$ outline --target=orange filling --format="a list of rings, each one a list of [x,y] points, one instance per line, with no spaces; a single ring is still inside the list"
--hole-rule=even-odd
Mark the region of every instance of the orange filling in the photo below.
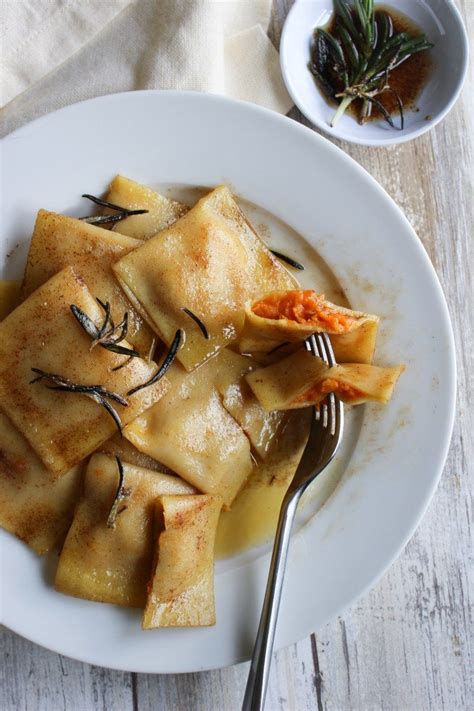
[[[277,320],[285,319],[306,325],[315,325],[333,333],[340,333],[347,332],[356,319],[351,316],[334,309],[325,302],[324,295],[319,295],[313,290],[292,290],[281,294],[272,294],[257,302],[252,306],[252,310],[256,315],[266,319]]]
[[[326,378],[310,387],[306,392],[294,399],[293,403],[308,402],[319,399],[321,395],[326,395],[332,392],[336,393],[342,397],[345,401],[355,400],[364,397],[364,393],[358,389],[349,384],[338,381],[332,378]]]

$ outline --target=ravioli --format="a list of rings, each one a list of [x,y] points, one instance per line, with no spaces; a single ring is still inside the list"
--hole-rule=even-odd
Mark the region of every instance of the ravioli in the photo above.
[[[168,494],[178,495],[195,493],[194,489],[179,478],[138,467],[123,462],[125,488],[129,493],[124,499],[113,528],[106,525],[116,493],[119,481],[118,469],[116,460],[104,454],[96,454],[90,460],[85,476],[83,495],[79,502],[69,531],[60,556],[54,585],[58,591],[81,598],[133,607],[144,607],[147,594],[147,585],[152,569],[155,502],[158,496]]]
[[[166,495],[159,498],[157,506],[158,519],[164,521],[164,531],[159,535],[155,557],[155,568],[153,572],[142,624],[142,628],[210,626],[215,624],[214,573],[214,547],[216,531],[223,499],[218,497],[205,495],[193,496],[180,496]]]
[[[118,174],[113,180],[110,185],[105,199],[109,202],[131,210],[140,209],[148,210],[147,214],[131,216],[115,224],[111,230],[141,240],[146,240],[167,227],[185,214],[189,208],[178,201],[167,198],[149,188]]]
[[[86,223],[77,219],[46,211],[39,210],[37,217],[29,252],[21,293],[22,299],[26,298],[36,289],[64,267],[72,266],[78,275],[83,278],[93,295],[105,302],[110,302],[114,319],[116,323],[121,321],[125,312],[129,313],[128,324],[128,339],[144,355],[148,354],[153,338],[152,332],[125,296],[113,274],[111,267],[115,261],[141,244],[138,240]]]
[[[178,328],[185,330],[186,338],[177,358],[190,372],[237,338],[244,324],[244,309],[245,303],[273,290],[295,287],[296,281],[273,256],[250,225],[227,188],[222,185],[200,200],[185,216],[132,252],[120,259],[114,266],[115,273],[126,293],[162,340],[169,346]],[[207,338],[197,323],[184,309],[188,310],[203,323],[207,331]]]
[[[189,375],[177,362],[167,372],[171,385],[168,392],[161,401],[130,423],[124,430],[124,435],[137,448],[151,457],[163,463],[202,492],[222,497],[226,506],[230,505],[251,472],[252,466],[249,442],[242,429],[223,406],[218,392],[214,385],[221,366],[227,371],[227,365],[220,355]]]
[[[62,474],[91,453],[115,432],[116,426],[109,414],[98,404],[86,395],[48,389],[43,381],[30,384],[35,375],[31,368],[36,368],[65,377],[74,383],[103,386],[109,391],[125,396],[128,390],[149,380],[157,370],[157,365],[134,357],[123,367],[114,372],[113,368],[124,363],[125,356],[113,353],[99,346],[90,351],[91,340],[71,314],[70,305],[75,304],[89,315],[96,324],[101,324],[104,314],[82,280],[68,267],[60,272],[38,289],[0,324],[0,406],[26,438],[48,469],[58,475]],[[168,387],[167,377],[127,398],[128,406],[112,403],[125,425],[157,401]]]
[[[10,281],[4,280],[0,280],[0,321],[4,319],[18,304],[20,300],[20,290],[21,282],[12,280]]]
[[[41,555],[46,553],[62,543],[73,517],[74,509],[80,493],[83,470],[82,465],[76,466],[59,479],[53,480],[51,475],[25,439],[6,416],[0,410],[0,526],[19,538]]]
[[[247,305],[245,312],[245,325],[239,341],[240,352],[267,352],[286,342],[300,342],[317,332],[325,332],[331,335],[331,341],[335,350],[336,359],[347,362],[348,358],[357,362],[371,362],[375,345],[375,339],[379,320],[377,316],[356,311],[332,304],[312,290],[292,290],[268,294],[263,298]]]
[[[384,368],[366,364],[346,364],[330,367],[318,358],[303,349],[276,363],[253,372],[246,376],[246,380],[263,407],[268,410],[286,410],[304,407],[321,402],[329,392],[336,392],[344,402],[355,405],[370,401],[385,403],[390,399],[397,379],[404,370],[404,366],[399,366]]]

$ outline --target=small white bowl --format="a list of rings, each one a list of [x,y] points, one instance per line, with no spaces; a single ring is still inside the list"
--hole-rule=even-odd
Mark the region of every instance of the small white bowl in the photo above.
[[[380,146],[401,143],[417,137],[428,131],[441,121],[453,106],[459,95],[465,78],[468,64],[468,39],[460,13],[452,0],[393,0],[388,5],[401,12],[414,21],[435,45],[430,51],[434,65],[427,83],[417,100],[418,111],[406,111],[404,131],[394,130],[385,121],[373,122],[361,126],[352,115],[345,114],[333,129],[329,124],[335,112],[334,106],[329,105],[317,87],[308,67],[313,32],[315,27],[325,25],[333,14],[333,0],[296,0],[285,22],[282,34],[280,50],[281,69],[286,86],[295,103],[305,116],[318,128],[336,138],[363,145]]]

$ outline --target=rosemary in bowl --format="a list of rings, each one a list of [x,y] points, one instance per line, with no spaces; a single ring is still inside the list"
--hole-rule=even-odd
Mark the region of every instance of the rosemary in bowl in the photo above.
[[[360,124],[366,123],[375,108],[392,128],[396,127],[390,112],[382,101],[383,95],[390,94],[395,100],[400,117],[400,130],[404,129],[404,97],[393,87],[392,80],[394,71],[410,58],[433,47],[424,33],[417,33],[414,37],[410,32],[397,30],[391,15],[386,9],[375,10],[374,0],[356,0],[351,4],[343,0],[334,0],[335,17],[329,29],[317,27],[314,32],[309,68],[316,80],[318,85],[327,98],[336,102],[338,106],[331,123],[332,128],[355,101],[359,103],[358,119]]]

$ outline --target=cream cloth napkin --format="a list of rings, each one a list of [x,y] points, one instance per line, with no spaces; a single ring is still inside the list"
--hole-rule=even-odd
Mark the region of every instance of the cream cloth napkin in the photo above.
[[[113,92],[142,89],[184,89],[217,93],[257,103],[285,114],[293,106],[281,78],[277,53],[266,34],[271,12],[271,0],[115,0],[0,0],[3,35],[0,46],[0,133],[4,135],[32,118],[76,101]]]

